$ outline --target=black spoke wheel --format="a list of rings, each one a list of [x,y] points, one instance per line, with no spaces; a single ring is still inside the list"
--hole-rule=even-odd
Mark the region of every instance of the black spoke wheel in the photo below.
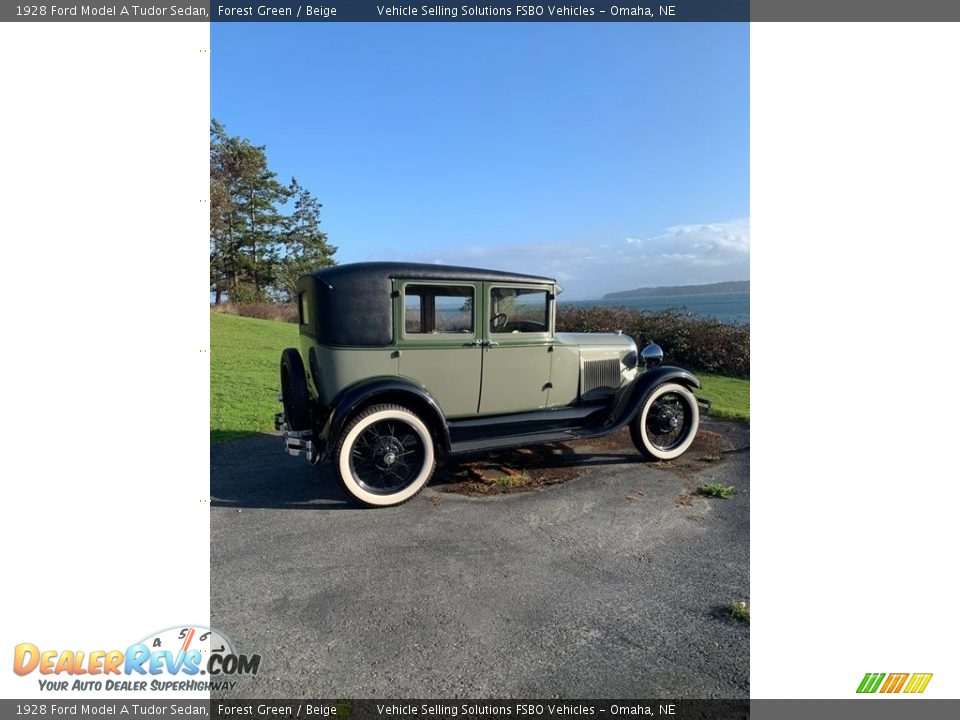
[[[673,459],[683,454],[692,444],[699,426],[699,409],[695,398],[688,388],[676,383],[665,383],[656,387],[648,393],[637,416],[630,426],[631,436],[639,451],[646,457],[663,460]]]
[[[343,431],[335,453],[336,463],[342,484],[349,493],[365,504],[379,506],[399,504],[411,498],[427,484],[434,468],[434,455],[433,442],[427,427],[419,417],[407,409],[397,405],[378,405],[366,409],[353,418]]]

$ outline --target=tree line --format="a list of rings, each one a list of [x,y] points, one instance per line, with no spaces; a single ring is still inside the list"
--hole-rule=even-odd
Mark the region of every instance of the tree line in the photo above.
[[[329,244],[327,234],[320,229],[321,203],[293,177],[288,185],[280,182],[268,164],[265,146],[257,146],[245,138],[229,135],[222,123],[214,119],[210,128],[210,283],[214,303],[286,302],[296,296],[296,281],[302,275],[318,268],[333,265],[336,247]]]

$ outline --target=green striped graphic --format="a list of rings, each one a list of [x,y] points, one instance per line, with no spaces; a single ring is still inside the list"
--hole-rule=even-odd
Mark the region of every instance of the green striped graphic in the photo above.
[[[867,672],[856,691],[858,693],[875,693],[878,689],[885,676],[885,673],[871,673]]]
[[[868,672],[863,677],[856,691],[857,693],[868,694],[880,692],[882,694],[898,694],[902,691],[906,694],[919,694],[924,692],[932,677],[933,673],[893,673],[889,674]]]

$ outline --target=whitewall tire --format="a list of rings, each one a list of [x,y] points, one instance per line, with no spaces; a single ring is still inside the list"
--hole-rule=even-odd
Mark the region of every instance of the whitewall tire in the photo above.
[[[632,439],[641,454],[648,458],[660,460],[669,460],[677,458],[687,451],[694,441],[699,425],[699,409],[696,399],[690,390],[681,384],[668,382],[655,387],[648,393],[636,418],[631,422],[630,429]]]
[[[428,482],[433,472],[435,463],[434,443],[428,427],[416,414],[399,405],[375,405],[358,413],[346,426],[335,449],[333,460],[343,487],[357,500],[371,506],[390,506],[405,502],[417,494]]]

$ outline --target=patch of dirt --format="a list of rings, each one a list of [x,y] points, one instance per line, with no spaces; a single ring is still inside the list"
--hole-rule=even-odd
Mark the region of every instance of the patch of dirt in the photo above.
[[[669,461],[650,462],[647,466],[660,470],[671,471],[684,478],[690,478],[705,468],[721,462],[725,453],[734,451],[733,445],[723,436],[717,433],[700,429],[692,446],[679,458]]]
[[[726,437],[715,432],[706,430],[701,427],[691,447],[679,458],[669,461],[650,461],[647,466],[660,470],[668,470],[684,477],[690,477],[706,467],[720,462],[725,453],[733,451],[734,447]],[[569,444],[579,454],[618,454],[639,456],[629,434],[629,430],[625,428],[616,434],[602,438],[578,441]]]
[[[632,493],[626,497],[628,504],[632,504],[643,497],[645,495],[645,491],[641,488],[638,488]]]
[[[626,428],[608,437],[528,447],[491,453],[482,459],[455,461],[450,460],[438,465],[432,484],[438,491],[472,495],[485,495],[523,492],[563,483],[578,477],[588,470],[589,464],[579,462],[589,456],[623,457],[622,462],[640,461],[639,455]],[[681,457],[672,461],[648,462],[648,466],[661,470],[671,471],[683,477],[690,477],[704,468],[720,461],[725,453],[735,449],[724,436],[701,428],[691,448]],[[644,493],[640,492],[630,502],[636,501]]]
[[[492,453],[484,459],[458,462],[448,461],[438,466],[432,484],[437,490],[468,495],[485,495],[523,492],[565,482],[582,475],[586,468],[571,466],[578,458],[569,445],[561,443],[547,444]]]

